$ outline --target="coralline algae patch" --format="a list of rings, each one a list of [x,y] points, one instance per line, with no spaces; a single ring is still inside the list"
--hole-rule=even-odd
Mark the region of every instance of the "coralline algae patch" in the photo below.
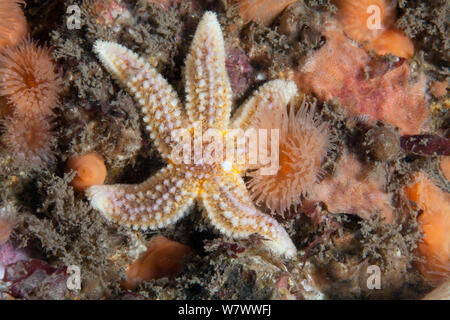
[[[343,106],[350,116],[367,115],[371,121],[381,120],[398,127],[402,134],[415,134],[424,129],[427,118],[427,109],[425,91],[426,77],[422,73],[415,80],[411,74],[410,67],[404,62],[400,62],[397,66],[383,74],[371,78],[370,74],[366,74],[365,70],[370,67],[369,63],[371,60],[366,51],[356,46],[340,32],[334,31],[325,32],[328,41],[320,50],[313,54],[297,72],[296,81],[300,91],[307,93],[313,93],[324,101],[335,99]]]
[[[328,211],[335,213],[340,213],[344,212],[358,215],[364,219],[369,219],[373,214],[378,213],[384,218],[386,223],[393,223],[395,220],[395,211],[391,204],[392,198],[392,194],[388,193],[383,190],[383,183],[381,177],[374,174],[371,170],[367,170],[356,158],[354,155],[348,152],[344,152],[344,154],[339,162],[337,171],[333,176],[325,178],[323,181],[313,187],[308,198],[313,201],[326,203]]]

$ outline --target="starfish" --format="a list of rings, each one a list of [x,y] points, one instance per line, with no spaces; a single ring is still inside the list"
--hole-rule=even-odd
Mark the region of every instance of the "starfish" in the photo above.
[[[194,164],[175,163],[171,154],[177,143],[170,134],[175,130],[186,128],[191,131],[195,123],[200,123],[203,130],[210,128],[223,132],[235,128],[247,128],[259,105],[287,104],[297,91],[295,83],[281,80],[274,80],[267,83],[230,119],[232,101],[231,90],[225,66],[225,55],[224,42],[220,26],[214,13],[208,11],[200,21],[193,39],[186,62],[185,76],[186,108],[183,108],[175,91],[163,77],[144,60],[131,51],[119,44],[97,40],[93,48],[102,63],[115,79],[133,95],[144,115],[143,120],[157,149],[168,165],[140,184],[124,184],[93,186],[86,191],[92,206],[110,220],[137,229],[159,229],[175,223],[187,213],[196,200],[210,221],[221,233],[234,238],[245,238],[255,233],[263,237],[268,248],[278,255],[291,257],[296,253],[296,249],[286,231],[271,217],[257,210],[251,200],[241,175],[244,167],[235,165],[228,169],[219,163],[209,164],[200,161]],[[206,148],[207,143],[202,142]]]

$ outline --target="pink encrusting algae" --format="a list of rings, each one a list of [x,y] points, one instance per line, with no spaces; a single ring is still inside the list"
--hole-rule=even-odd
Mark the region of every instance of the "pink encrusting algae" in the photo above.
[[[388,193],[383,190],[383,184],[382,177],[378,176],[371,171],[364,168],[354,155],[346,151],[339,162],[337,171],[334,175],[323,180],[321,183],[314,185],[310,192],[309,200],[320,202],[324,202],[327,206],[328,210],[333,213],[349,213],[357,215],[364,219],[368,219],[375,214],[380,213],[387,223],[394,223],[395,216],[395,212],[391,202],[392,194]]]
[[[307,93],[313,93],[320,99],[324,101],[335,99],[344,107],[349,116],[365,115],[372,121],[380,120],[396,126],[400,129],[401,134],[416,134],[425,129],[428,115],[425,92],[426,78],[424,74],[419,74],[416,80],[411,74],[411,68],[401,61],[391,70],[383,74],[372,77],[365,73],[365,69],[370,61],[370,57],[364,50],[359,48],[337,31],[326,32],[327,42],[321,49],[312,55],[304,65],[297,72],[296,81],[300,91]]]

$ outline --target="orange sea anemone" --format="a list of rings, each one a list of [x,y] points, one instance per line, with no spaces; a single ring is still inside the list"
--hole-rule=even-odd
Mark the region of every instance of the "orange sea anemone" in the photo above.
[[[337,18],[342,27],[345,34],[352,39],[360,42],[373,40],[386,30],[391,27],[395,20],[395,8],[393,5],[392,1],[386,0],[337,0],[336,3],[338,7]]]
[[[389,29],[384,32],[378,37],[369,43],[367,47],[368,49],[373,50],[379,55],[386,55],[390,53],[396,56],[408,59],[412,57],[414,53],[414,45],[410,38],[407,37],[402,31],[393,29]]]
[[[262,202],[270,209],[272,213],[282,214],[301,203],[301,197],[305,195],[309,188],[316,183],[321,173],[321,162],[331,145],[329,133],[327,129],[328,123],[322,122],[315,118],[315,106],[304,103],[296,113],[291,106],[288,112],[287,108],[271,110],[259,110],[252,127],[260,129],[279,129],[279,170],[271,174],[262,173],[262,168],[247,173],[250,178],[248,184],[253,200],[258,204]]]
[[[25,118],[17,116],[13,118],[8,118],[2,123],[5,131],[2,137],[2,141],[6,145],[14,160],[23,165],[33,167],[41,167],[53,162],[55,157],[53,149],[56,143],[56,139],[54,133],[52,132],[49,119],[37,117],[33,118]]]
[[[75,156],[71,157],[67,162],[66,169],[67,171],[72,170],[76,172],[76,176],[74,178],[71,182],[71,184],[75,190],[81,192],[90,187],[94,185],[100,185],[104,183],[107,173],[107,171],[104,160],[102,156],[95,152],[93,152],[83,155]]]
[[[184,263],[183,262],[185,256],[192,253],[192,249],[189,247],[178,242],[170,240],[163,236],[156,236],[151,242],[144,256],[135,261],[128,267],[127,274],[127,279],[123,284],[124,287],[131,290],[138,286],[141,282],[166,277],[171,277],[175,276],[182,271]]]
[[[0,94],[6,97],[15,108],[15,113],[24,117],[30,117],[37,114],[44,115],[48,115],[55,106],[58,100],[58,82],[54,64],[52,61],[49,50],[45,48],[37,46],[33,41],[27,40],[15,47],[10,47],[5,49],[0,55]]]
[[[271,23],[287,6],[296,1],[297,0],[237,0],[239,8],[239,12],[241,16],[245,22],[254,21],[258,21],[267,26],[271,24]]]
[[[25,1],[17,0],[2,0],[0,3],[0,52],[5,47],[10,46],[14,46],[18,44],[25,36],[27,32],[27,23],[25,17],[21,8],[19,4],[25,4]]]
[[[423,242],[419,242],[418,247],[418,252],[427,260],[418,266],[424,277],[434,284],[438,283],[443,280],[450,278],[450,194],[444,192],[431,182],[424,173],[420,173],[415,179],[416,183],[409,187],[405,188],[408,198],[415,202],[423,211],[418,218],[421,225],[424,236]]]

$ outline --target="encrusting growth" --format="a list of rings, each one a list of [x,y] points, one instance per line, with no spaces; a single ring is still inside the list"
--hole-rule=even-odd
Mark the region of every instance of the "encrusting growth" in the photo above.
[[[229,129],[234,128],[229,119],[231,107],[231,89],[225,67],[225,54],[223,38],[220,26],[214,13],[208,11],[201,20],[196,31],[186,63],[185,85],[187,115],[182,107],[176,93],[164,78],[134,53],[118,44],[101,41],[95,43],[94,50],[107,70],[134,96],[144,115],[143,120],[159,152],[168,165],[143,183],[135,185],[110,185],[89,187],[87,194],[93,207],[98,210],[106,217],[118,223],[136,228],[149,229],[162,228],[177,221],[186,214],[196,199],[199,199],[205,214],[219,231],[228,236],[236,238],[244,238],[256,233],[268,240],[266,244],[274,253],[291,257],[296,253],[296,249],[285,230],[272,218],[257,210],[253,204],[240,174],[246,168],[233,164],[230,168],[220,163],[208,163],[201,161],[177,164],[172,158],[171,151],[178,146],[170,134],[177,129],[187,129],[191,133],[195,123],[199,123],[204,133],[209,128],[225,132]],[[240,123],[246,123],[246,116],[253,113],[247,109],[255,106],[248,104],[245,111],[236,120]],[[209,143],[202,141],[204,151]],[[268,88],[268,92],[276,92]]]

